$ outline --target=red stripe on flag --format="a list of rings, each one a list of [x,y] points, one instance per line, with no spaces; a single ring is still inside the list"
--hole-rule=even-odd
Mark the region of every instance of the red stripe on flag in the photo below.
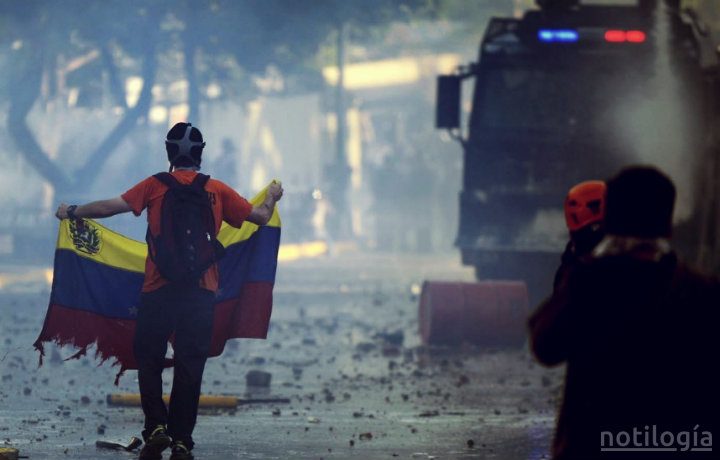
[[[236,305],[233,318],[230,324],[232,327],[229,338],[252,338],[265,339],[267,336],[272,310],[273,298],[273,284],[266,282],[255,282],[245,284]]]
[[[114,357],[122,369],[137,368],[133,354],[133,338],[135,330],[135,320],[128,320],[109,318],[87,311],[70,308],[55,304],[51,304],[48,309],[46,319],[40,335],[36,343],[36,347],[43,342],[53,341],[62,346],[69,344],[81,349],[81,352],[92,344],[96,343],[96,355],[103,361]]]
[[[43,329],[36,343],[36,347],[41,350],[44,342],[53,341],[62,346],[69,344],[82,350],[75,356],[81,356],[86,348],[96,344],[96,355],[103,360],[114,358],[121,368],[121,372],[127,369],[138,369],[133,354],[133,340],[135,329],[135,320],[128,320],[108,318],[91,312],[70,308],[55,304],[50,304]],[[263,339],[267,337],[272,309],[273,284],[268,282],[246,283],[240,296],[216,304],[212,337],[209,358],[221,355],[227,340],[233,338],[254,338]],[[172,366],[172,362],[168,360],[167,365]]]
[[[215,304],[215,315],[213,333],[209,356],[213,357],[222,354],[226,340],[234,338],[247,338],[266,339],[272,310],[273,294],[273,284],[268,282],[254,282],[245,284],[239,297]]]

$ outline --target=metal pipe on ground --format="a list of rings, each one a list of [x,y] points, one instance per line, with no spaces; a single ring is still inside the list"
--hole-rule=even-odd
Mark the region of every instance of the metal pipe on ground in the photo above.
[[[21,457],[19,457],[19,452],[17,449],[11,448],[6,448],[2,447],[4,448],[0,448],[0,460],[17,460]]]
[[[291,402],[288,398],[242,398],[230,395],[200,395],[199,408],[235,408],[239,405],[246,404],[270,404],[274,403],[278,404]],[[133,407],[138,407],[141,405],[139,393],[117,393],[117,394],[107,394],[107,404],[110,406]],[[163,399],[166,404],[169,404],[169,395],[163,395]]]

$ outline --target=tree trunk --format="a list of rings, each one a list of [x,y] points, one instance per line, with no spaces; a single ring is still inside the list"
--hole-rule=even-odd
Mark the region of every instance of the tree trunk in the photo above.
[[[128,110],[118,124],[90,156],[85,165],[75,173],[75,186],[81,190],[91,186],[95,180],[100,170],[114,150],[133,128],[140,117],[146,115],[150,107],[152,99],[152,88],[154,84],[157,64],[154,43],[149,41],[143,57],[142,72],[143,86],[137,104],[132,108]]]
[[[92,185],[102,167],[114,150],[132,129],[140,118],[148,113],[152,99],[152,89],[155,79],[157,63],[155,51],[155,40],[151,39],[144,51],[142,69],[143,87],[137,104],[131,109],[127,110],[118,124],[92,153],[86,163],[71,177],[66,173],[51,159],[38,143],[34,134],[28,126],[27,117],[40,94],[43,66],[43,56],[39,44],[35,41],[28,40],[29,54],[13,82],[8,118],[8,130],[20,152],[37,172],[54,187],[59,194],[72,194],[73,192],[85,190]]]
[[[127,106],[125,94],[125,89],[119,78],[118,74],[112,55],[112,51],[109,43],[108,43],[101,47],[101,57],[103,66],[108,74],[110,91],[116,104],[126,110]]]
[[[27,123],[27,116],[40,94],[43,69],[43,56],[36,41],[28,42],[29,53],[25,62],[19,65],[19,69],[15,79],[13,79],[7,125],[9,133],[18,148],[32,167],[57,190],[69,190],[72,185],[71,179],[47,155],[37,141],[34,134],[30,129]]]

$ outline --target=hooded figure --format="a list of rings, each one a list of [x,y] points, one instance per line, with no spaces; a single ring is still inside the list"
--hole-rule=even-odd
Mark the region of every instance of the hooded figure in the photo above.
[[[699,274],[679,262],[670,244],[675,188],[670,179],[655,168],[638,166],[625,169],[607,181],[605,235],[588,256],[579,259],[550,299],[541,304],[530,319],[530,345],[537,359],[547,366],[567,363],[565,387],[553,445],[553,459],[631,459],[660,458],[659,449],[676,449],[671,458],[710,458],[712,439],[719,418],[718,391],[720,384],[714,336],[720,309],[720,283],[715,279]]]

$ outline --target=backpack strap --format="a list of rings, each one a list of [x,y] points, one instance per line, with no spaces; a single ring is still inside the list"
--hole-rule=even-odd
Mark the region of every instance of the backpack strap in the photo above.
[[[211,176],[199,173],[198,173],[191,184],[193,187],[201,189],[199,190],[204,190],[205,186],[209,180]]]
[[[167,172],[161,172],[151,176],[153,177],[165,185],[169,188],[174,188],[180,185],[176,178],[171,174]]]
[[[165,185],[169,188],[177,187],[177,186],[181,185],[173,175],[167,172],[161,172],[151,176],[153,177]],[[196,188],[203,189],[209,180],[211,176],[199,173],[198,173],[190,185]]]
[[[169,189],[178,187],[180,185],[178,181],[170,173],[166,172],[160,172],[152,176],[157,180],[168,187]],[[155,263],[155,258],[153,253],[153,249],[155,246],[155,239],[152,235],[150,231],[150,225],[148,225],[146,232],[146,242],[148,245],[148,255]]]

